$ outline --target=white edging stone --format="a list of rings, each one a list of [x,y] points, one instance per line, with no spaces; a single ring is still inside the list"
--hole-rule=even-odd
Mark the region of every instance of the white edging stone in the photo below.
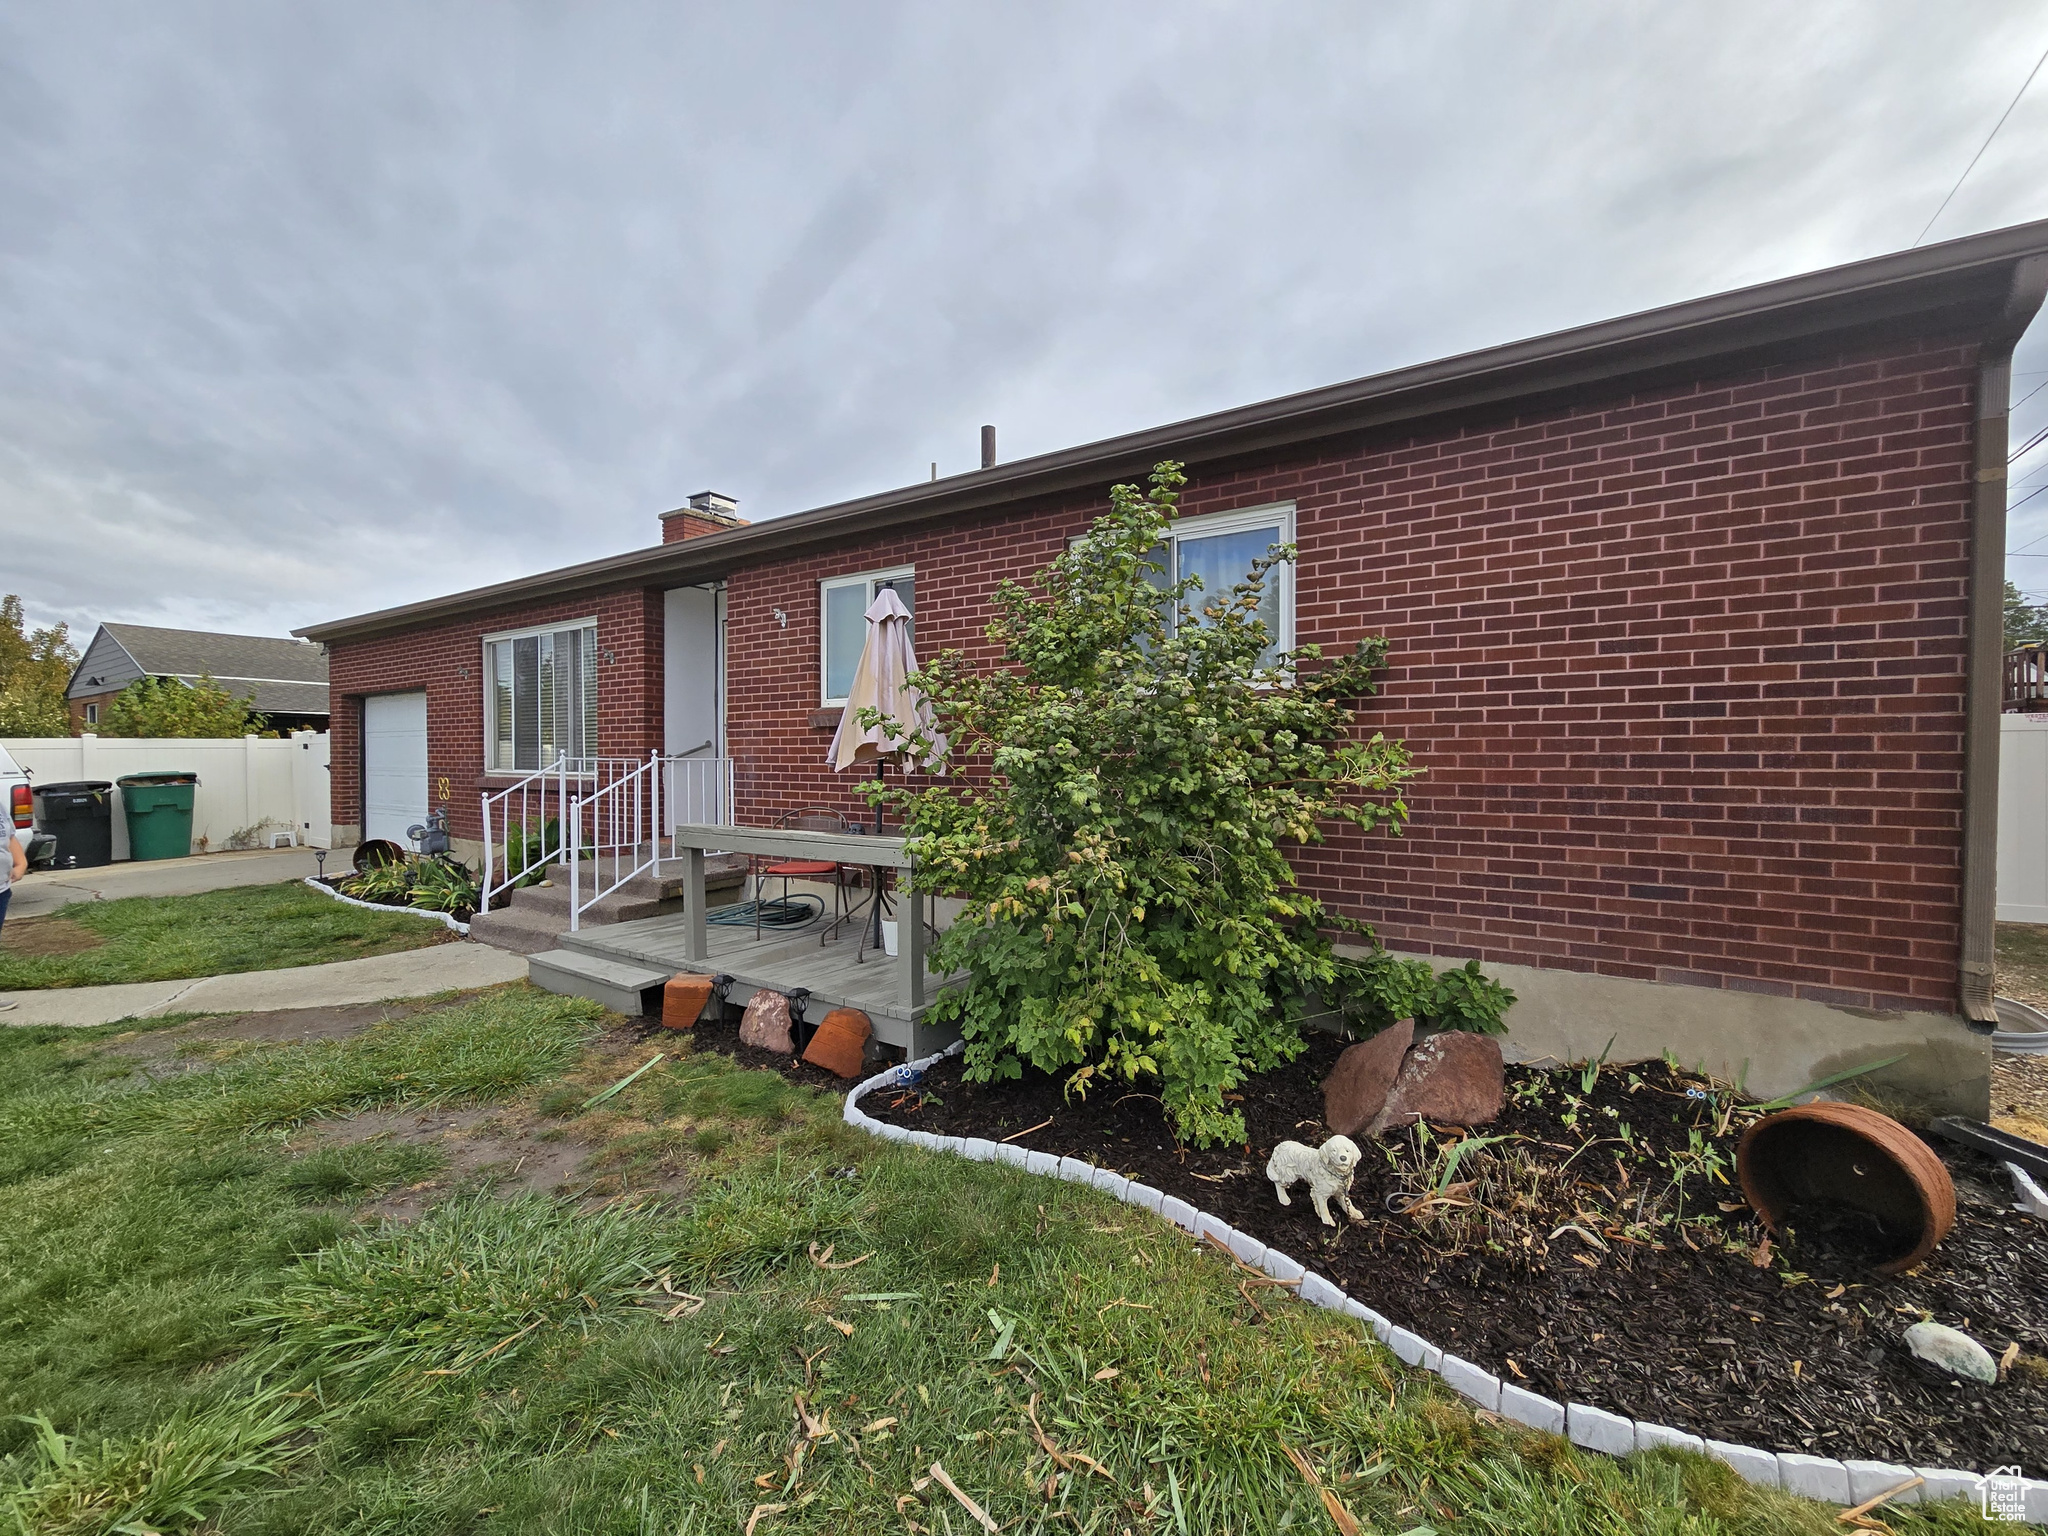
[[[1484,1409],[1497,1412],[1500,1404],[1501,1383],[1497,1377],[1461,1357],[1446,1353],[1441,1358],[1438,1373],[1446,1384]]]
[[[2007,1162],[2003,1165],[2014,1181],[2018,1208],[2037,1219],[2048,1220],[2048,1193],[2023,1166],[2012,1162]]]
[[[1910,1468],[1877,1461],[1844,1459],[1843,1464],[1848,1475],[1850,1502],[1858,1505],[1906,1482],[1916,1475]],[[1915,1487],[1895,1496],[1890,1502],[1904,1504],[1921,1503],[1921,1488]]]
[[[1843,1506],[1863,1501],[1918,1474],[1926,1483],[1898,1497],[1901,1503],[1934,1502],[1949,1498],[1976,1499],[1980,1478],[1972,1472],[1771,1452],[1714,1440],[1578,1403],[1564,1405],[1507,1382],[1386,1319],[1288,1256],[1176,1197],[1099,1166],[980,1138],[939,1137],[877,1121],[858,1108],[860,1099],[873,1089],[912,1083],[928,1067],[965,1049],[958,1041],[944,1051],[869,1077],[847,1093],[844,1120],[883,1139],[931,1147],[974,1161],[1000,1162],[1093,1187],[1196,1235],[1213,1234],[1238,1260],[1297,1290],[1303,1301],[1361,1321],[1405,1365],[1431,1372],[1471,1401],[1519,1425],[1567,1437],[1581,1448],[1619,1457],[1661,1446],[1703,1452],[1725,1462],[1748,1482]],[[2022,1209],[2048,1220],[2048,1197],[2023,1169],[2009,1163]],[[2026,1520],[2048,1524],[2048,1481],[2029,1480],[2024,1485]],[[445,915],[353,902],[376,910],[401,911],[451,921]]]
[[[1293,1285],[1299,1283],[1306,1273],[1305,1267],[1279,1250],[1269,1247],[1264,1256],[1261,1267],[1267,1275],[1284,1285]]]
[[[1167,1221],[1191,1233],[1195,1230],[1197,1213],[1191,1204],[1177,1197],[1163,1196],[1159,1213]]]
[[[1785,1491],[1824,1502],[1848,1505],[1852,1503],[1848,1470],[1839,1460],[1792,1453],[1777,1453],[1782,1486]]]
[[[1567,1434],[1572,1443],[1583,1448],[1615,1456],[1626,1456],[1635,1450],[1635,1426],[1633,1421],[1623,1416],[1575,1402],[1567,1405]]]
[[[1340,1311],[1347,1298],[1344,1292],[1319,1274],[1305,1271],[1297,1293],[1304,1302],[1322,1309]]]
[[[1637,1421],[1635,1441],[1637,1451],[1644,1451],[1660,1447],[1698,1452],[1704,1452],[1704,1441],[1702,1437],[1667,1426]]]
[[[1566,1432],[1566,1411],[1563,1404],[1507,1382],[1502,1382],[1498,1410],[1503,1417],[1529,1428],[1560,1436]]]
[[[1771,1488],[1781,1487],[1780,1474],[1776,1454],[1759,1449],[1708,1439],[1704,1441],[1704,1453],[1723,1461],[1750,1483]]]
[[[467,937],[470,931],[469,925],[458,921],[450,914],[406,906],[369,902],[351,897],[324,883],[318,877],[304,877],[303,883],[342,903],[369,911],[392,913],[437,921],[456,933]]]

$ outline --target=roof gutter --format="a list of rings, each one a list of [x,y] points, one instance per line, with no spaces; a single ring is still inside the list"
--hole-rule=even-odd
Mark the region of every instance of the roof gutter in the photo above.
[[[1987,1033],[1996,1027],[1995,960],[1997,820],[2001,739],[2003,627],[2002,605],[2007,518],[2011,364],[2014,346],[2048,296],[2048,254],[2023,258],[2013,269],[2004,309],[1984,339],[1979,361],[1967,651],[1962,892],[1959,989],[1962,1015],[1972,1028]]]
[[[1145,472],[1162,457],[1200,464],[1359,431],[1404,425],[1447,413],[1554,395],[1623,378],[1650,378],[1711,358],[1736,357],[1836,333],[1878,329],[1910,319],[1971,331],[1998,320],[2008,305],[2014,263],[2048,253],[2047,220],[1839,267],[1267,401],[973,472],[482,588],[295,630],[299,636],[330,643],[397,631],[463,614],[611,586],[677,584],[717,577],[751,562],[880,530],[1090,489]]]

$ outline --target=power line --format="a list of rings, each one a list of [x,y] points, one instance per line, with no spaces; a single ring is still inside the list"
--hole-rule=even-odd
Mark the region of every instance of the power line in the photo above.
[[[1913,243],[1914,249],[1920,244],[1952,200],[2016,107],[2044,63],[2048,63],[2048,48],[2044,50],[2020,88],[1985,140]]]
[[[2016,462],[2048,439],[2048,428],[2044,428],[2035,434],[2027,443],[2008,457],[2007,464],[2010,465]]]

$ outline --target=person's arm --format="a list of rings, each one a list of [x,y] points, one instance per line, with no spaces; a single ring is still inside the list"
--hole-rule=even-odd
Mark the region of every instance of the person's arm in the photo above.
[[[17,829],[9,828],[9,851],[11,855],[11,872],[10,879],[17,882],[25,878],[29,871],[29,866],[24,842]]]

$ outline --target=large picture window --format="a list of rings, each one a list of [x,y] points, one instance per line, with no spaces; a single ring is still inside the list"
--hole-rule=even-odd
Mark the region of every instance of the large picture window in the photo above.
[[[594,621],[577,625],[487,637],[484,643],[486,696],[486,749],[489,772],[525,772],[551,766],[560,758],[581,759],[597,754],[597,630]]]
[[[891,585],[906,608],[914,615],[914,567],[901,568],[833,579],[821,582],[821,702],[825,707],[845,705],[866,639],[865,612],[883,585]]]

